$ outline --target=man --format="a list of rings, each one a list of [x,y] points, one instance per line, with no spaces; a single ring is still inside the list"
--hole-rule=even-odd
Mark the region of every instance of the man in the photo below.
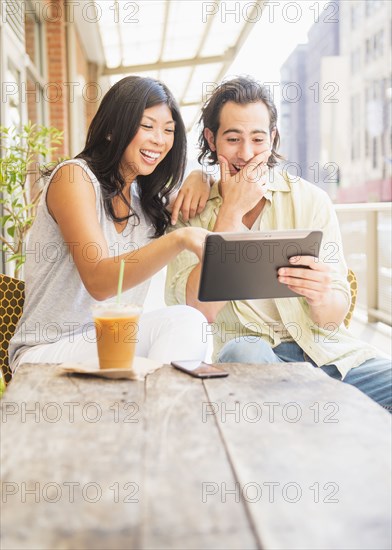
[[[187,224],[179,222],[176,226],[193,225],[220,232],[235,231],[239,232],[282,230],[301,228],[323,230],[323,238],[319,259],[308,256],[293,258],[296,267],[280,269],[278,275],[280,281],[298,294],[298,299],[255,300],[228,302],[199,302],[197,298],[200,274],[200,264],[196,256],[188,252],[181,254],[169,265],[166,286],[166,300],[168,304],[186,303],[200,310],[213,325],[214,339],[214,358],[221,362],[275,363],[284,361],[309,362],[321,368],[331,376],[356,386],[385,407],[391,407],[391,361],[377,357],[377,350],[363,344],[351,336],[342,324],[350,305],[350,293],[338,222],[331,202],[325,192],[304,180],[290,176],[277,168],[279,139],[276,108],[266,88],[248,78],[238,78],[221,84],[206,103],[202,111],[199,160],[220,165],[221,180],[213,185],[205,210]]]

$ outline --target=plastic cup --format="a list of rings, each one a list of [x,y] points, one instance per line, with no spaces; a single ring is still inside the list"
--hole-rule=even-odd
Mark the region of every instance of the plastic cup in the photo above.
[[[131,369],[133,364],[136,345],[138,341],[138,322],[141,312],[141,307],[131,304],[105,303],[101,303],[93,307],[93,317],[96,330],[97,345],[100,369]]]

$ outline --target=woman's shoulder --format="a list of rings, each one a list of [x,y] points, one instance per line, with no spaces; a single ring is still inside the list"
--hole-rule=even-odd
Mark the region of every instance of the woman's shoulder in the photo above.
[[[78,193],[84,189],[88,192],[89,189],[93,188],[96,199],[100,200],[101,194],[101,188],[98,180],[86,161],[83,159],[76,158],[66,160],[58,164],[51,173],[46,183],[43,194],[45,202],[47,200],[49,189],[50,187],[52,193],[54,189],[58,189],[59,192],[63,192],[65,188],[70,183],[79,184],[73,187]]]
[[[88,180],[92,182],[93,184],[98,183],[97,179],[95,175],[89,166],[86,160],[79,158],[75,158],[71,159],[68,159],[59,163],[53,170],[50,175],[48,182],[51,182],[57,174],[57,177],[65,172],[68,174],[68,177],[73,177],[77,178],[84,177],[86,180],[86,175],[88,176]]]
[[[84,159],[69,159],[58,164],[51,174],[44,189],[40,202],[48,212],[51,217],[56,221],[56,211],[62,210],[65,205],[68,209],[73,204],[81,204],[94,203],[96,211],[100,214],[101,208],[101,195],[100,184]]]

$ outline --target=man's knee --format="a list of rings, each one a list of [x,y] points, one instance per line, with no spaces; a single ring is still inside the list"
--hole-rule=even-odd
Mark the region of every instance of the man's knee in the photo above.
[[[392,412],[392,369],[391,360],[386,358],[375,358],[366,361],[360,365],[350,370],[344,378],[343,381],[356,387],[375,401]]]
[[[239,339],[234,339],[227,343],[222,349],[219,355],[219,362],[265,363],[277,362],[278,360],[269,344],[268,344],[262,340],[254,341],[249,341],[245,338],[241,338]]]

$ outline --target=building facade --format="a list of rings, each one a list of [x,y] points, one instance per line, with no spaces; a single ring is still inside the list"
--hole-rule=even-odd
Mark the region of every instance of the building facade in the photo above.
[[[0,5],[0,47],[1,57],[0,70],[1,92],[0,125],[20,127],[28,122],[56,127],[64,132],[64,142],[58,153],[63,156],[73,155],[80,151],[83,144],[87,128],[96,110],[102,95],[102,89],[98,86],[99,66],[103,65],[104,59],[102,51],[91,38],[92,33],[97,34],[96,25],[90,24],[78,11],[77,3],[70,4],[65,0],[43,0],[39,2],[30,0],[1,0]]]
[[[314,23],[308,34],[306,73],[306,125],[307,171],[308,179],[329,192],[338,175],[335,159],[331,157],[321,140],[322,134],[321,122],[323,106],[334,104],[338,101],[338,84],[334,76],[330,79],[331,74],[325,71],[323,64],[324,58],[333,58],[339,54],[339,19],[337,10],[336,15],[321,13],[318,21]],[[333,3],[339,8],[339,1]]]
[[[287,153],[294,151],[299,137],[304,133],[302,120],[306,119],[305,145],[306,153],[302,152],[302,161],[306,156],[306,166],[301,165],[303,176],[325,189],[336,202],[362,202],[391,200],[391,150],[392,144],[391,121],[391,48],[392,30],[391,3],[386,0],[343,0],[333,3],[339,8],[334,19],[322,17],[313,25],[308,34],[309,42],[301,47],[301,54],[305,62],[306,83],[302,109],[305,113],[300,122],[297,115],[299,107],[282,100],[282,113],[290,123],[290,130],[285,137]],[[288,77],[299,79],[298,46],[282,67],[282,81]]]
[[[288,170],[308,180],[307,159],[306,136],[306,131],[299,132],[300,128],[306,129],[306,67],[307,45],[299,44],[289,57],[281,69],[281,80],[282,96],[280,122],[280,129],[281,141],[280,152],[285,158]],[[296,133],[296,139],[292,139],[292,128],[298,129]],[[290,90],[294,92],[290,96]]]
[[[337,90],[336,77],[330,73],[323,64],[324,59],[329,58],[329,66],[338,54],[339,50],[339,27],[338,20],[334,18],[328,18],[320,14],[319,20],[313,25],[308,34],[308,44],[299,44],[283,65],[281,69],[282,101],[281,107],[283,131],[282,142],[282,151],[288,161],[287,165],[290,172],[295,167],[290,164],[295,163],[299,165],[298,173],[306,179],[330,191],[338,176],[339,172],[336,168],[336,161],[332,159],[322,142],[322,135],[326,132],[322,125],[322,113],[325,102],[336,101],[335,97]],[[284,89],[291,84],[300,85],[301,95],[298,101],[294,102],[285,96]]]
[[[342,184],[339,190],[338,199],[343,202],[387,201],[392,199],[391,185],[392,141],[391,114],[392,79],[391,45],[392,35],[392,15],[391,2],[384,0],[353,0],[349,2],[341,2],[340,45],[340,54],[348,60],[350,81],[348,134],[349,154],[341,166]]]

